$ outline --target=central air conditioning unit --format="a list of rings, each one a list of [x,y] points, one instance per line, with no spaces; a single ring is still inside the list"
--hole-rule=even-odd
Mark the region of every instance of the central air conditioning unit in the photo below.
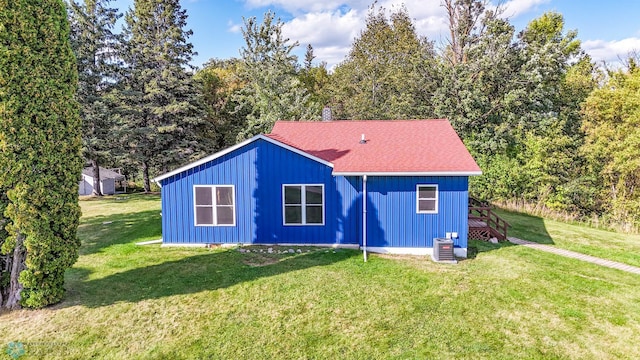
[[[454,254],[454,243],[452,239],[440,238],[434,238],[433,243],[433,253],[432,257],[434,261],[438,262],[457,263]]]

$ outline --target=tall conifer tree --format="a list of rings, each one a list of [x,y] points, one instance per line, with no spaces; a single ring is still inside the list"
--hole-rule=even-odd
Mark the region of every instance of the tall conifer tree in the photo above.
[[[69,27],[63,0],[0,0],[0,191],[0,207],[4,211],[0,222],[7,232],[0,235],[0,241],[3,264],[0,285],[0,302],[2,308],[40,307],[60,301],[64,293],[64,271],[76,261],[80,244],[76,234],[80,215],[78,200],[78,180],[82,165],[81,152],[81,124],[75,95],[78,80],[75,60],[69,41]]]
[[[116,22],[121,16],[116,9],[107,7],[112,0],[85,0],[82,4],[72,0],[69,11],[71,30],[72,47],[77,58],[79,77],[79,83],[77,97],[80,104],[80,112],[83,122],[83,153],[86,161],[91,163],[93,170],[93,195],[102,196],[100,184],[100,165],[109,160],[114,148],[114,115],[112,111],[113,105],[109,99],[108,94],[117,83],[118,68],[119,62],[116,52],[119,44],[119,37],[113,31]]]
[[[150,173],[152,166],[163,172],[198,155],[200,149],[205,147],[205,137],[201,136],[201,127],[205,126],[204,112],[192,74],[188,71],[190,67],[189,62],[194,54],[193,47],[187,40],[193,31],[185,30],[187,17],[186,11],[181,8],[178,0],[135,0],[133,8],[125,14],[125,33],[126,43],[123,53],[127,73],[124,79],[126,109],[122,126],[123,140],[132,160],[140,165],[143,175],[143,183],[145,191],[150,191]]]

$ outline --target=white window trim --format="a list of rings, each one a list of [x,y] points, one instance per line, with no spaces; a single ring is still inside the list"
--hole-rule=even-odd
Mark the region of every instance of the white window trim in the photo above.
[[[219,184],[215,185],[193,185],[193,216],[194,226],[199,227],[231,227],[236,226],[236,207],[235,186],[232,184]],[[215,189],[219,187],[231,187],[232,192],[233,206],[232,204],[233,212],[233,224],[217,224],[217,206],[215,193]],[[198,224],[197,222],[196,207],[212,207],[213,219],[213,224]],[[212,205],[196,205],[196,188],[207,188],[211,189],[212,195]],[[227,205],[219,205],[222,206],[229,206]]]
[[[282,218],[283,226],[325,226],[325,212],[326,206],[325,193],[325,189],[324,184],[282,184]],[[322,191],[322,223],[307,223],[306,220],[306,187],[308,186],[317,186],[321,187]],[[301,187],[301,195],[302,219],[302,223],[286,223],[286,219],[285,212],[286,208],[285,199],[285,187],[294,187],[296,186]]]
[[[417,184],[416,187],[416,213],[419,214],[436,214],[438,213],[439,203],[439,189],[437,184]],[[425,211],[421,211],[419,205],[419,201],[421,200],[419,191],[420,187],[428,187],[435,187],[435,210]],[[430,198],[422,198],[422,200],[433,200]]]

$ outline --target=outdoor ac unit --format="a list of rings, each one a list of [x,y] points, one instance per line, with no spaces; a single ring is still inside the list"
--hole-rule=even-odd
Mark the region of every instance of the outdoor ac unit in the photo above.
[[[437,262],[450,262],[455,263],[457,262],[454,256],[454,244],[453,240],[449,239],[441,238],[434,238],[433,245],[433,260]]]

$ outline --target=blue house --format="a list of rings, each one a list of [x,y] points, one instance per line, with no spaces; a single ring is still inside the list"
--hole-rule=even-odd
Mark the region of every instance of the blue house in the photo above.
[[[161,185],[162,211],[162,240],[164,245],[263,244],[312,245],[363,248],[373,252],[407,254],[432,254],[434,239],[450,233],[455,240],[455,256],[466,257],[468,229],[468,177],[482,173],[448,120],[433,120],[373,121],[277,122],[270,134],[256,136],[227,149],[155,178],[155,182]]]

